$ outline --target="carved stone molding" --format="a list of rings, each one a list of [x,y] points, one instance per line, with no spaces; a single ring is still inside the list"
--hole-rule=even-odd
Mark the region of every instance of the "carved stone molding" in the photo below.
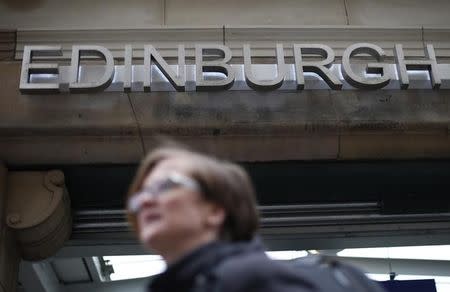
[[[337,26],[209,26],[187,27],[150,27],[146,29],[103,29],[81,30],[17,30],[17,36],[16,59],[22,59],[24,45],[62,45],[63,59],[70,59],[72,45],[99,45],[107,48],[115,58],[123,59],[125,45],[129,44],[133,46],[133,57],[142,59],[144,44],[153,44],[164,57],[177,57],[177,44],[184,44],[187,57],[194,57],[194,44],[223,44],[231,48],[233,57],[243,57],[242,45],[247,43],[251,45],[253,56],[264,57],[275,57],[275,43],[285,44],[285,56],[292,56],[292,44],[297,43],[316,43],[328,45],[335,51],[338,58],[342,57],[342,53],[349,45],[360,42],[367,42],[377,44],[386,51],[387,56],[392,57],[394,45],[399,43],[403,45],[406,55],[412,57],[423,57],[424,53],[425,42],[435,44],[437,49],[437,57],[448,57],[450,53],[448,35],[450,28],[412,27],[377,27],[355,26]]]
[[[64,184],[64,174],[60,171],[54,170],[46,172],[12,172],[8,174],[8,199],[6,213],[6,223],[13,231],[23,259],[28,260],[38,260],[47,258],[56,252],[65,242],[69,238],[71,231],[71,225],[70,202],[68,194]]]

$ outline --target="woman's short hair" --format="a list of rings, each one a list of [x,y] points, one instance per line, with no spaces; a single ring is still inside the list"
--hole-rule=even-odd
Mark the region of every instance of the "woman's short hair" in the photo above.
[[[224,208],[226,216],[219,234],[219,239],[230,241],[247,241],[252,239],[259,226],[259,217],[256,205],[256,198],[254,189],[249,177],[245,170],[236,164],[192,151],[180,146],[168,145],[170,146],[161,146],[151,151],[141,163],[133,180],[130,186],[127,197],[128,198],[140,190],[145,179],[160,162],[167,159],[186,158],[192,160],[192,164],[187,175],[189,175],[198,182],[202,190],[201,194],[205,200],[215,203]],[[128,219],[131,225],[135,230],[139,230],[135,215],[128,211]]]

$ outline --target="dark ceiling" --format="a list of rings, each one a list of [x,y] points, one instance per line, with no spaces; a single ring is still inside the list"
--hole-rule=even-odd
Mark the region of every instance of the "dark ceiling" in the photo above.
[[[450,199],[448,195],[450,187],[450,160],[427,161],[396,161],[316,162],[293,161],[283,162],[251,163],[242,164],[250,174],[256,187],[260,205],[272,205],[318,203],[357,202],[379,202],[382,213],[421,213],[450,212]],[[136,165],[47,165],[49,166],[9,167],[13,170],[30,170],[61,169],[66,177],[66,183],[74,209],[107,208],[122,208],[124,204],[123,197],[136,169]]]

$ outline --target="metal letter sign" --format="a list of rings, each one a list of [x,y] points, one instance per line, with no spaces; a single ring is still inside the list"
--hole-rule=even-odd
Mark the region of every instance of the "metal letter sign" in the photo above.
[[[115,70],[114,65],[114,60],[112,55],[109,50],[103,47],[97,46],[73,46],[72,51],[72,55],[69,79],[69,88],[71,92],[83,92],[91,90],[100,89],[104,89],[108,87],[111,83],[113,79]],[[105,66],[104,74],[98,80],[85,82],[80,82],[79,78],[80,56],[98,56],[102,58],[106,62]]]
[[[350,58],[358,54],[362,54],[363,53],[368,54],[374,57],[379,61],[383,61],[385,54],[383,50],[379,47],[373,44],[359,43],[360,44],[355,44],[346,49],[343,55],[342,60],[342,67],[341,67],[344,78],[348,83],[357,88],[378,89],[382,88],[388,85],[390,81],[390,77],[386,75],[388,69],[386,64],[375,64],[371,63],[367,65],[366,73],[379,74],[383,75],[379,78],[370,78],[359,75],[354,72],[351,66],[350,62]]]
[[[294,50],[295,68],[297,83],[297,89],[303,90],[305,85],[305,81],[304,72],[309,72],[318,74],[328,85],[332,89],[339,90],[342,88],[342,84],[337,78],[330,70],[330,66],[331,67],[335,59],[335,54],[333,50],[329,47],[324,45],[317,44],[305,45],[294,44]],[[302,60],[302,54],[314,54],[322,56],[325,60],[318,62],[306,62]]]
[[[104,47],[93,45],[73,45],[70,65],[60,65],[54,61],[50,63],[36,62],[36,58],[62,56],[62,46],[25,46],[20,81],[20,92],[25,93],[69,92],[116,91],[176,91],[247,90],[314,90],[323,89],[327,90],[376,89],[450,89],[450,64],[438,64],[433,46],[429,43],[424,52],[425,58],[418,60],[405,59],[402,45],[397,43],[393,49],[394,62],[387,64],[385,51],[377,45],[366,43],[360,43],[349,46],[344,52],[341,63],[335,62],[335,53],[330,47],[320,44],[296,44],[292,45],[294,60],[293,64],[286,64],[283,44],[275,44],[277,64],[253,64],[250,44],[243,44],[243,54],[244,64],[230,64],[232,53],[229,48],[220,44],[195,44],[195,64],[186,64],[185,45],[178,45],[178,63],[172,65],[165,60],[154,46],[149,44],[144,46],[144,64],[133,64],[133,46],[124,45],[124,65],[117,65],[110,51]],[[101,64],[80,64],[80,58],[98,56],[103,60]],[[366,62],[367,56],[377,63]],[[321,58],[312,62],[309,57]]]
[[[272,80],[259,80],[254,76],[252,63],[251,60],[251,54],[250,45],[246,44],[243,49],[244,57],[244,63],[245,79],[248,85],[252,88],[256,90],[261,89],[271,90],[276,89],[281,87],[285,78],[286,73],[285,66],[283,46],[280,44],[276,44],[277,65],[277,77]]]
[[[62,56],[61,46],[25,46],[24,51],[23,60],[22,65],[20,83],[20,88],[21,92],[25,93],[30,92],[59,92],[59,86],[58,82],[51,82],[36,84],[30,82],[30,74],[59,74],[59,68],[58,64],[53,63],[51,64],[47,63],[47,64],[40,63],[32,64],[31,61],[33,56],[44,56],[49,55],[58,56]]]
[[[235,78],[234,72],[231,66],[227,63],[231,60],[232,56],[230,49],[228,47],[221,45],[211,45],[207,46],[203,45],[197,45],[195,49],[196,71],[196,89],[201,91],[202,90],[227,89],[233,85]],[[227,77],[217,80],[205,80],[203,72],[211,72],[222,73]],[[222,59],[220,60],[208,61],[204,61],[203,58],[204,54],[209,54],[213,55],[214,53],[218,54]]]
[[[402,45],[398,44],[395,47],[395,54],[397,65],[397,71],[400,78],[401,89],[408,89],[409,85],[408,69],[413,70],[425,70],[429,72],[430,77],[433,88],[438,89],[441,85],[441,79],[439,75],[438,65],[436,60],[435,53],[434,49],[432,45],[428,44],[425,53],[425,55],[428,60],[405,60]]]
[[[180,45],[178,48],[178,75],[170,68],[168,64],[161,56],[152,45],[146,45],[144,48],[144,91],[151,91],[151,83],[152,77],[151,62],[153,59],[161,73],[165,76],[175,89],[179,91],[184,91],[185,87],[186,80],[185,73],[185,53],[184,46]]]

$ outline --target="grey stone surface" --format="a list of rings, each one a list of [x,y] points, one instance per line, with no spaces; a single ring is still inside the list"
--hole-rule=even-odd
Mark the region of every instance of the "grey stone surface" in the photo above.
[[[285,0],[276,2],[268,0],[251,0],[245,1],[233,0],[227,1],[211,0],[195,0],[191,1],[175,0],[166,0],[166,24],[169,25],[267,25],[342,25],[346,24],[345,11],[342,0]]]
[[[0,63],[0,86],[1,90],[0,107],[0,130],[9,131],[14,134],[15,129],[22,129],[23,133],[15,133],[19,135],[27,134],[32,135],[34,130],[39,131],[45,130],[59,134],[62,129],[65,134],[73,133],[84,134],[104,133],[113,134],[125,134],[134,135],[136,131],[135,123],[132,111],[129,105],[129,101],[125,93],[63,94],[33,95],[20,94],[19,89],[20,63],[16,62]]]
[[[450,158],[450,140],[447,134],[435,135],[416,135],[412,134],[408,135],[395,133],[389,133],[384,135],[373,133],[362,135],[340,135],[340,144],[339,159],[343,160],[362,159],[410,159],[439,158]]]
[[[196,150],[214,155],[222,158],[245,162],[279,161],[288,160],[333,160],[338,158],[338,149],[339,137],[335,134],[330,135],[317,133],[318,134],[288,135],[241,135],[209,136],[205,135],[189,136],[182,135],[176,136],[176,140]],[[145,145],[149,151],[155,146],[155,140],[150,136],[144,136]]]
[[[92,1],[86,0],[70,1],[48,0],[44,1],[40,0],[34,1],[27,0],[23,1],[4,0],[0,2],[0,29],[5,28],[38,29],[97,29],[102,28],[106,29],[117,28],[144,28],[153,25],[161,25],[163,21],[163,4],[161,0],[137,0],[123,1],[119,0],[103,1]]]
[[[346,0],[350,26],[351,25],[380,26],[386,27],[389,26],[435,26],[446,27],[450,26],[450,19],[449,14],[450,6],[450,2],[446,0],[435,0],[431,1],[415,0],[380,0],[376,1],[370,0]]]
[[[195,44],[202,44],[221,43],[223,38],[223,31],[222,27],[186,27],[170,28],[157,26],[146,29],[100,29],[80,30],[64,29],[52,30],[19,30],[17,33],[17,38],[16,59],[22,59],[23,51],[25,45],[53,45],[57,44],[62,46],[63,54],[63,58],[71,59],[72,46],[83,44],[90,45],[95,44],[108,48],[116,59],[118,58],[123,59],[126,45],[132,45],[133,49],[133,57],[143,59],[144,55],[144,45],[153,44],[164,57],[178,57],[178,44],[184,44],[187,56],[193,57]]]
[[[340,132],[348,134],[365,134],[378,132],[383,133],[389,132],[396,133],[402,133],[441,134],[445,133],[446,124],[450,121],[450,117],[448,109],[449,96],[450,90],[390,90],[388,91],[355,91],[343,93],[344,92],[331,92],[333,102],[339,122]]]
[[[139,137],[99,135],[72,135],[62,133],[58,135],[50,135],[46,134],[31,136],[25,134],[20,137],[14,137],[6,136],[2,133],[0,136],[0,157],[6,162],[11,165],[80,164],[86,164],[97,163],[101,164],[110,163],[137,163],[143,156],[143,151]]]
[[[304,160],[329,159],[427,158],[450,157],[449,129],[450,121],[449,108],[450,90],[377,90],[333,91],[329,90],[279,91],[155,92],[129,94],[112,92],[86,94],[22,95],[18,90],[20,64],[16,62],[0,63],[0,159],[9,164],[122,163],[138,162],[145,152],[155,146],[155,138],[163,135],[172,137],[198,149],[231,159],[243,161]]]
[[[304,93],[282,92],[272,93],[224,91],[220,92],[172,93],[132,94],[135,105],[137,118],[141,127],[146,149],[150,150],[157,142],[154,138],[161,135],[170,136],[196,149],[224,157],[242,161],[259,161],[305,159],[333,159],[337,158],[338,142],[335,114],[327,91],[321,91]]]
[[[181,93],[175,92],[133,93],[132,97],[135,105],[137,118],[141,126],[143,135],[157,134],[208,135],[297,135],[319,131],[336,131],[336,123],[335,114],[328,91],[321,90],[319,91],[291,92],[275,91],[271,92],[241,91],[197,92],[187,92]]]
[[[448,126],[450,119],[448,107],[450,91],[446,90],[437,91],[429,90],[424,91],[418,90],[397,90],[395,91],[353,92],[344,97],[338,93],[333,94],[333,100],[340,126],[339,159],[401,159],[424,158],[450,158],[450,140],[448,134]]]
[[[450,26],[448,14],[450,3],[446,0],[423,1],[419,0],[374,1],[370,0],[288,0],[274,2],[267,0],[253,0],[243,1],[195,0],[191,1],[175,0],[132,0],[127,2],[115,0],[105,2],[84,0],[76,1],[60,1],[56,0],[40,1],[25,1],[3,0],[0,4],[0,28],[43,29],[80,29],[111,28],[122,29],[145,28],[164,25],[175,26],[240,25],[338,25],[391,26],[433,26],[446,27]]]
[[[118,161],[125,162],[136,161],[142,154],[142,149],[133,112],[127,95],[115,93],[46,95],[21,95],[18,89],[20,66],[18,62],[0,63],[0,159],[8,163],[27,163],[69,162],[73,163],[90,162],[109,162],[114,155]],[[111,145],[116,142],[116,148]],[[117,155],[118,150],[121,154]]]
[[[425,27],[423,31],[423,36],[425,44],[433,44],[436,54],[438,62],[446,62],[450,60],[450,24],[446,28],[430,27]]]
[[[252,26],[225,26],[225,44],[230,47],[234,56],[242,56],[242,45],[250,42],[252,50],[252,55],[260,57],[275,56],[275,43],[282,43],[285,47],[285,56],[292,56],[292,50],[293,44],[320,44],[330,46],[335,52],[337,58],[342,57],[343,52],[351,45],[357,43],[366,42],[378,45],[385,50],[387,56],[393,56],[393,49],[396,43],[401,43],[406,50],[405,54],[408,56],[423,56],[424,50],[422,35],[422,30],[420,26],[404,27],[387,27],[337,26],[270,26],[263,27]],[[440,39],[445,38],[440,33],[446,35],[446,31],[437,31],[435,34],[435,39]]]

